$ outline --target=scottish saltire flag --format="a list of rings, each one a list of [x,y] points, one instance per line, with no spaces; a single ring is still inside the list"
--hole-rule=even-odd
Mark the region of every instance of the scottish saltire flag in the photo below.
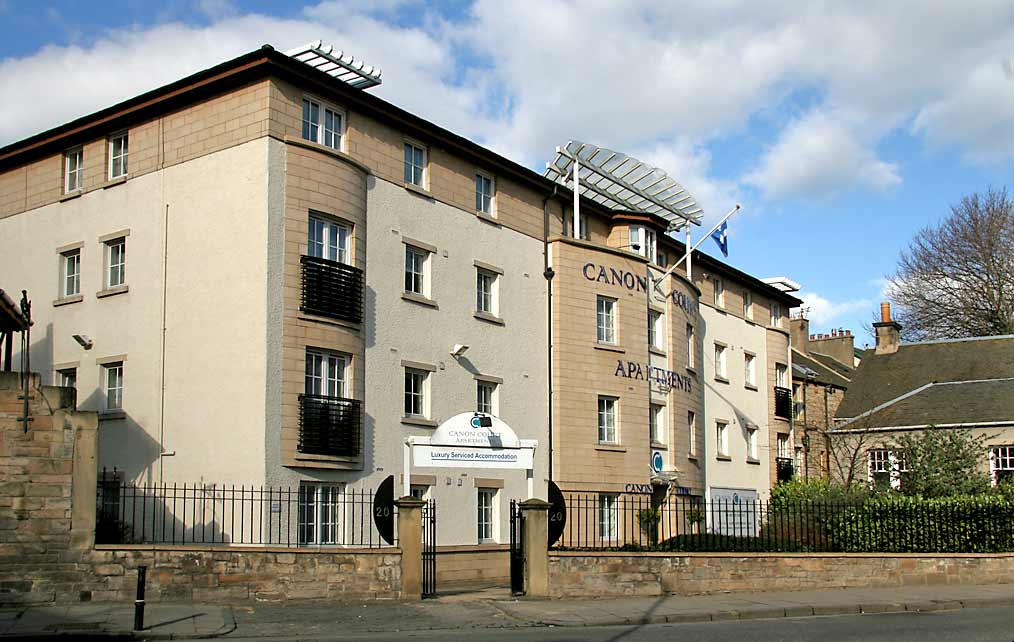
[[[723,222],[721,226],[711,234],[711,238],[717,243],[724,257],[728,257],[727,225],[727,222]]]

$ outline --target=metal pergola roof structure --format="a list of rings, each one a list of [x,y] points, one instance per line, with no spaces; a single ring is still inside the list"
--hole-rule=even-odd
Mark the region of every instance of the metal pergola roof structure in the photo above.
[[[359,89],[367,89],[381,84],[381,69],[356,60],[351,54],[347,54],[340,50],[336,51],[332,45],[324,45],[322,41],[316,41],[287,51],[286,54],[310,66],[320,70],[339,80]]]
[[[554,160],[548,164],[544,176],[572,189],[574,180],[574,163],[578,164],[578,188],[582,196],[610,209],[632,211],[658,215],[669,221],[670,230],[675,230],[691,224],[700,225],[703,211],[689,191],[664,171],[621,153],[578,141],[569,141],[563,148],[557,148]]]

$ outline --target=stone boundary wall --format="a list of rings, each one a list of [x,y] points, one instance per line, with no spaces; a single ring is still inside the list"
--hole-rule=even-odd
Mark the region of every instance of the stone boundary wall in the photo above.
[[[505,585],[509,583],[510,575],[509,545],[437,546],[436,555],[437,589],[460,588]]]
[[[972,585],[1014,582],[1014,554],[798,554],[690,553],[679,555],[665,553],[549,552],[549,594],[554,598],[675,594],[694,595],[728,591],[801,590],[809,589],[887,587],[925,585]]]

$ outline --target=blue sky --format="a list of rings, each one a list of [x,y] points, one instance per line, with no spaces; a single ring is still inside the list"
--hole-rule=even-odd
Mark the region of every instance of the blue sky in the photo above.
[[[626,152],[666,169],[699,197],[710,223],[740,201],[744,209],[730,224],[730,263],[760,277],[784,275],[802,284],[814,332],[849,327],[867,343],[861,327],[872,319],[899,254],[917,230],[938,221],[963,194],[1009,184],[1014,166],[1014,4],[1007,2],[812,2],[804,5],[739,1],[672,5],[648,1],[516,2],[485,0],[427,3],[411,0],[293,2],[185,0],[158,3],[109,0],[101,3],[0,0],[0,146],[269,43],[282,50],[321,38],[384,69],[384,84],[372,92],[540,171],[556,146],[575,138]]]

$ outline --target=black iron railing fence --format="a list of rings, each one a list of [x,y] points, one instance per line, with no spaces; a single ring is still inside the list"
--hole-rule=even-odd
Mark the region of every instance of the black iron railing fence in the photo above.
[[[272,487],[214,484],[141,484],[124,483],[118,471],[103,471],[99,478],[97,491],[96,544],[173,544],[295,547],[356,547],[377,548],[387,546],[373,523],[373,491],[320,483],[306,484],[295,487]]]
[[[776,417],[787,419],[791,418],[793,408],[792,395],[792,391],[787,388],[776,386],[774,388],[774,413]]]
[[[707,501],[699,497],[675,496],[658,503],[651,495],[572,492],[564,493],[567,504],[567,525],[556,547],[562,550],[639,550],[701,552],[907,552],[974,553],[1014,551],[1014,501],[1002,499],[983,501],[915,501],[908,498],[870,500],[862,503],[803,500],[778,500],[718,499]]]

